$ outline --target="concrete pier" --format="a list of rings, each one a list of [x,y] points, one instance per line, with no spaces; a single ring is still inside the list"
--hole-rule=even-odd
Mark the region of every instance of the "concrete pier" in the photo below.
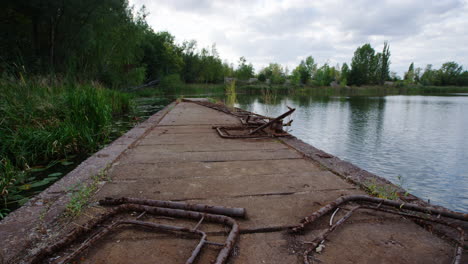
[[[212,125],[241,125],[237,117],[190,102],[180,102],[171,105],[134,131],[128,134],[98,155],[107,160],[93,169],[107,168],[106,176],[100,179],[99,189],[92,198],[91,206],[76,218],[70,219],[62,216],[68,202],[70,181],[65,179],[28,204],[29,209],[20,209],[0,224],[0,239],[4,263],[17,263],[40,248],[57,240],[76,226],[83,224],[107,209],[94,203],[106,197],[132,197],[247,208],[247,219],[237,219],[241,229],[257,229],[298,224],[301,219],[341,196],[355,194],[366,194],[352,180],[358,180],[355,175],[346,180],[334,171],[307,156],[303,143],[295,139],[223,139],[212,129]],[[332,233],[325,242],[322,252],[314,254],[317,263],[451,263],[455,246],[404,217],[364,210],[355,213],[348,222]],[[184,263],[189,256],[197,240],[133,227],[120,229],[105,237],[81,254],[77,263]],[[329,215],[303,234],[293,235],[284,230],[257,232],[241,235],[227,263],[304,263],[303,254],[308,242],[328,227]],[[209,234],[209,241],[224,242],[223,226],[203,222],[199,228]],[[192,227],[198,222],[143,215],[141,220]],[[207,245],[196,263],[211,263],[216,256],[219,246]],[[76,181],[86,182],[93,175],[82,167],[80,176],[75,176]],[[27,214],[29,219],[21,228],[15,225],[15,219],[21,218],[21,214]],[[336,214],[335,219],[339,219],[348,211],[344,208]],[[136,215],[127,215],[131,219],[135,219]],[[29,233],[24,225],[30,225]]]

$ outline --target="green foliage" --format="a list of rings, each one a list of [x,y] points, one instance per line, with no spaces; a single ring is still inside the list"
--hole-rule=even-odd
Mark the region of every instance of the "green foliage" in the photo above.
[[[258,76],[258,81],[263,82],[265,82],[267,78],[265,73],[261,71]]]
[[[65,215],[69,217],[75,217],[80,215],[84,208],[88,205],[89,201],[94,193],[96,192],[98,188],[99,180],[103,178],[104,173],[100,173],[102,174],[92,177],[92,182],[85,184],[80,184],[77,189],[77,190],[73,192],[69,202],[66,207]]]
[[[412,62],[409,67],[408,71],[406,73],[405,72],[404,79],[407,84],[413,84],[415,81],[415,74],[414,63]]]
[[[439,71],[439,76],[441,85],[457,85],[458,83],[459,76],[461,75],[463,71],[463,67],[459,65],[455,62],[447,62],[442,65],[442,66]]]
[[[425,85],[448,86],[452,86],[456,85],[460,86],[464,86],[468,85],[468,71],[463,71],[463,67],[455,62],[447,62],[442,65],[442,67],[438,70],[433,69],[431,64],[427,65],[423,74],[419,79],[421,84]]]
[[[163,76],[177,73],[181,71],[184,64],[182,56],[182,49],[176,45],[174,36],[167,32],[160,32],[156,33],[149,29],[146,32],[142,45],[143,51],[143,56],[142,63],[147,66],[147,79],[152,80],[161,79]]]
[[[103,88],[97,84],[81,85],[73,85],[56,81],[51,83],[44,79],[40,79],[21,83],[2,80],[0,84],[0,143],[0,172],[2,176],[0,180],[0,195],[3,200],[12,203],[24,199],[20,192],[50,184],[62,175],[53,172],[43,179],[35,179],[29,174],[38,169],[34,166],[48,164],[55,160],[60,160],[64,165],[69,164],[67,157],[74,155],[86,155],[97,150],[110,139],[112,116],[127,113],[133,109],[130,95]]]
[[[335,68],[333,67],[331,67],[327,64],[325,64],[317,70],[315,75],[314,78],[318,86],[329,86],[331,82],[335,80],[336,79],[335,72]]]
[[[437,71],[433,70],[431,64],[428,64],[426,67],[424,72],[421,77],[421,84],[426,85],[434,85],[436,84],[437,76]]]
[[[380,57],[381,61],[379,63],[379,74],[380,72],[379,81],[379,85],[383,85],[386,80],[389,80],[390,76],[390,56],[391,54],[389,48],[388,42],[384,42],[384,45],[383,50]]]
[[[269,65],[261,70],[258,77],[259,81],[265,82],[268,78],[269,79],[271,84],[283,84],[286,80],[286,74],[284,69],[280,64],[276,63],[270,63]]]
[[[348,82],[353,85],[361,85],[378,84],[382,85],[385,81],[390,79],[389,73],[390,57],[389,45],[385,41],[382,53],[376,53],[369,43],[357,48],[352,59],[351,66],[351,70],[347,78]]]
[[[236,81],[232,81],[227,84],[226,85],[225,91],[226,97],[226,105],[230,107],[234,107],[237,102]]]
[[[317,65],[314,60],[312,56],[307,56],[306,60],[302,60],[298,66],[293,70],[292,79],[293,83],[298,84],[306,84],[311,80],[317,69]]]
[[[375,178],[374,180],[365,182],[364,186],[371,195],[380,198],[385,199],[394,200],[398,199],[398,189],[392,185],[383,185],[376,183]]]
[[[5,11],[0,14],[0,19],[5,22],[0,25],[0,68],[8,75],[20,79],[22,75],[50,75],[62,76],[71,81],[98,81],[109,87],[127,88],[139,85],[145,81],[160,80],[168,75],[177,74],[186,82],[221,83],[225,76],[233,76],[234,72],[233,67],[221,60],[215,46],[197,51],[195,41],[186,42],[181,45],[176,44],[174,36],[167,32],[154,32],[146,22],[147,11],[144,7],[136,13],[125,0],[104,0],[100,1],[82,0],[73,0],[65,2],[53,1],[40,2],[36,1],[22,2],[6,0]],[[238,73],[243,77],[253,75],[253,68],[250,64],[241,66]]]
[[[14,186],[15,182],[23,180],[24,176],[24,173],[16,171],[14,167],[9,159],[5,158],[0,160],[0,196],[2,204],[0,208],[7,208],[8,196],[12,192],[11,188]],[[0,219],[2,218],[0,215]]]
[[[180,87],[184,84],[183,83],[181,80],[179,75],[177,74],[173,74],[163,77],[160,83],[161,88],[166,89],[175,89]]]
[[[371,84],[372,82],[373,73],[375,66],[375,52],[373,48],[372,48],[370,44],[365,44],[356,50],[352,59],[351,66],[351,70],[349,76],[349,80],[350,84],[358,85],[359,86],[365,84]]]
[[[349,77],[349,73],[350,71],[349,66],[345,63],[344,62],[341,68],[341,75],[340,84],[341,86],[345,86],[347,85],[347,81]]]
[[[247,80],[250,78],[254,77],[254,69],[252,64],[247,64],[247,62],[245,58],[244,57],[240,57],[238,67],[235,72],[236,77],[240,80]]]

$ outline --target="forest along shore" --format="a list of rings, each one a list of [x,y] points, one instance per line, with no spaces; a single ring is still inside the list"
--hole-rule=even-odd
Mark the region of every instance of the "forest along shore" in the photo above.
[[[348,222],[329,235],[317,254],[309,250],[311,241],[328,228],[329,222],[335,222],[357,209],[345,204],[334,216],[335,220],[324,217],[301,233],[292,236],[285,227],[297,226],[303,218],[343,196],[367,194],[358,186],[337,175],[346,164],[294,138],[279,140],[270,138],[252,139],[226,139],[219,136],[212,126],[240,126],[240,120],[236,116],[191,102],[179,102],[170,105],[85,162],[79,169],[80,173],[67,176],[24,207],[13,213],[0,223],[0,236],[4,261],[18,263],[36,254],[64,237],[69,231],[86,225],[108,209],[94,203],[106,197],[129,197],[198,203],[246,209],[248,218],[236,218],[241,231],[234,251],[230,256],[231,263],[304,263],[305,258],[326,263],[396,262],[401,263],[450,263],[454,256],[455,244],[418,225],[406,217],[365,209],[355,211]],[[181,263],[191,255],[191,241],[183,237],[154,233],[143,229],[125,228],[94,242],[93,246],[79,251],[80,263],[109,262],[126,264],[129,260],[140,263],[152,263],[163,258],[165,263]],[[121,213],[119,219],[147,221],[199,229],[209,234],[209,240],[219,243],[224,242],[225,227],[202,221],[157,217],[147,214]],[[199,258],[200,263],[213,261],[218,253],[218,246],[205,246]],[[308,157],[316,152],[320,158],[334,161],[335,172]],[[75,189],[75,195],[67,195],[65,190],[77,180],[87,183],[87,188]],[[43,255],[52,258],[67,255],[57,249]],[[362,176],[364,172],[352,167],[347,167],[353,176]],[[66,215],[68,207],[81,203],[82,207]],[[76,250],[78,245],[67,245]],[[467,215],[457,214],[463,219]]]

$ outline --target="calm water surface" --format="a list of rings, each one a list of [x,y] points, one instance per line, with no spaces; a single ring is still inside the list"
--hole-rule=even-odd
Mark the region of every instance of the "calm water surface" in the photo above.
[[[276,116],[287,111],[286,105],[297,109],[294,114],[291,134],[316,147],[339,157],[402,186],[415,195],[432,203],[442,205],[457,211],[468,212],[468,96],[459,94],[455,96],[395,96],[373,97],[325,97],[291,96],[272,96],[238,95],[238,107],[257,113],[270,116]]]

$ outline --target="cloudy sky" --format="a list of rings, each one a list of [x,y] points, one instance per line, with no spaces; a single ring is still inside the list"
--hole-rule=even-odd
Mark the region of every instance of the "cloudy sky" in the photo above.
[[[145,5],[149,14],[146,21],[157,31],[168,31],[176,37],[177,42],[194,39],[198,42],[198,47],[207,47],[215,43],[221,57],[236,65],[240,56],[245,56],[255,67],[257,71],[270,62],[277,62],[292,69],[308,55],[312,55],[320,65],[327,62],[332,65],[350,62],[356,47],[369,42],[377,51],[381,51],[385,40],[389,41],[391,54],[391,70],[401,75],[414,60],[416,67],[424,68],[426,64],[432,64],[437,68],[446,61],[455,61],[467,68],[468,64],[468,0],[440,0],[436,1],[422,0],[407,0],[383,1],[361,0],[346,1],[332,0],[317,1],[307,0],[286,0],[280,1],[246,0],[129,0],[136,10]]]

